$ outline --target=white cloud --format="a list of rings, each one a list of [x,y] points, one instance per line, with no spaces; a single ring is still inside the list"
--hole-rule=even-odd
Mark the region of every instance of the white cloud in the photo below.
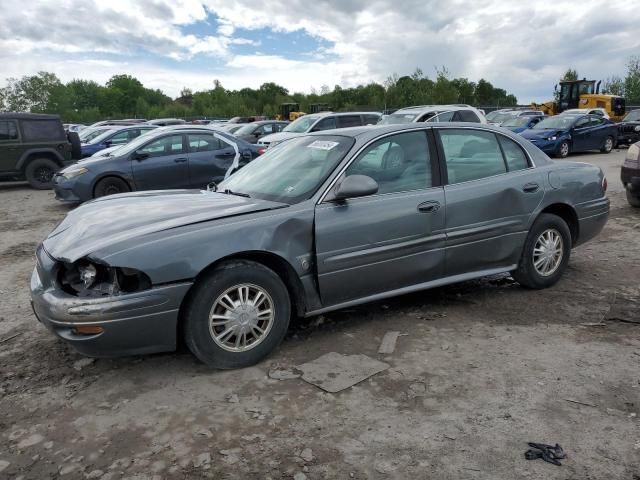
[[[608,0],[605,14],[600,0],[583,0],[578,9],[572,0],[541,0],[531,3],[490,0],[455,0],[445,3],[433,0],[333,0],[273,0],[265,5],[264,0],[112,0],[105,2],[86,0],[60,0],[25,2],[1,0],[3,14],[0,18],[0,57],[4,76],[17,76],[41,70],[55,71],[63,80],[79,77],[103,81],[115,73],[129,73],[175,97],[185,84],[195,89],[208,88],[216,77],[228,88],[254,87],[271,80],[294,90],[308,91],[311,87],[339,84],[349,86],[370,81],[383,81],[390,73],[409,74],[417,67],[432,75],[435,67],[445,65],[453,75],[477,80],[482,77],[516,94],[521,102],[549,98],[554,84],[567,67],[576,68],[580,74],[595,79],[623,73],[627,57],[640,51],[633,1]],[[302,31],[330,45],[311,52],[299,52],[301,60],[288,59],[273,52],[261,52],[261,42],[242,34],[246,30],[266,29],[274,33]],[[209,20],[212,13],[219,21],[207,34],[183,33],[183,27]],[[255,54],[233,54],[237,45],[254,46]],[[203,68],[202,54],[216,60],[209,65]],[[179,61],[162,63],[162,57]]]

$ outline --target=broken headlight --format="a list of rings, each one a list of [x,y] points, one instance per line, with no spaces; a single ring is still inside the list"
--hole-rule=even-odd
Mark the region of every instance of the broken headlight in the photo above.
[[[73,263],[64,263],[59,271],[58,278],[61,288],[66,292],[75,296],[88,297],[111,296],[142,291],[151,288],[151,281],[147,275],[135,269],[120,267],[112,267],[86,260],[80,260]]]

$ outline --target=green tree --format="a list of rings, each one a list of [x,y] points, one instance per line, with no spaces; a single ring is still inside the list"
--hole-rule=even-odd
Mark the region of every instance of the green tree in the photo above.
[[[602,92],[608,94],[615,95],[624,96],[625,84],[624,80],[620,76],[614,75],[604,80],[603,85]]]
[[[629,59],[627,66],[627,74],[624,83],[624,90],[626,98],[628,104],[633,105],[640,105],[640,57],[634,56]]]
[[[569,68],[564,74],[561,79],[561,80],[566,81],[574,81],[578,80],[578,73],[576,69]]]

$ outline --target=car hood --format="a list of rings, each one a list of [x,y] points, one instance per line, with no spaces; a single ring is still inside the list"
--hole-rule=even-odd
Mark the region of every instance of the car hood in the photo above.
[[[114,244],[153,233],[178,227],[234,216],[285,207],[286,204],[213,192],[193,190],[166,190],[129,193],[100,198],[86,203],[69,213],[44,241],[44,247],[49,254],[59,260],[71,262]]]
[[[567,131],[556,129],[528,129],[520,133],[524,138],[531,139],[546,139],[552,136],[556,136],[564,134]]]
[[[293,137],[302,135],[302,133],[288,132],[279,132],[273,134],[267,135],[259,139],[259,143],[270,143],[277,142],[289,139]]]

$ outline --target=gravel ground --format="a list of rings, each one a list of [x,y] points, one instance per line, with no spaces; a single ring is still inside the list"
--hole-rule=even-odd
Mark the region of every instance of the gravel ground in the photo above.
[[[570,158],[599,164],[608,174],[612,204],[611,219],[600,237],[574,251],[566,277],[554,287],[544,291],[526,291],[504,276],[439,288],[297,322],[277,352],[258,366],[237,371],[210,371],[186,352],[109,360],[86,360],[51,335],[36,321],[29,307],[28,288],[35,247],[69,210],[55,201],[51,192],[30,190],[25,184],[0,183],[0,478],[42,479],[47,478],[168,478],[360,478],[491,479],[537,478],[554,479],[640,479],[640,327],[636,301],[640,301],[640,212],[627,206],[618,175],[624,150],[607,155],[588,154]],[[390,364],[390,368],[347,390],[330,395],[292,375],[277,375],[329,352],[363,354]],[[523,458],[528,441],[562,444],[568,456],[561,467]],[[381,339],[387,331],[401,331],[393,354],[377,354]]]

